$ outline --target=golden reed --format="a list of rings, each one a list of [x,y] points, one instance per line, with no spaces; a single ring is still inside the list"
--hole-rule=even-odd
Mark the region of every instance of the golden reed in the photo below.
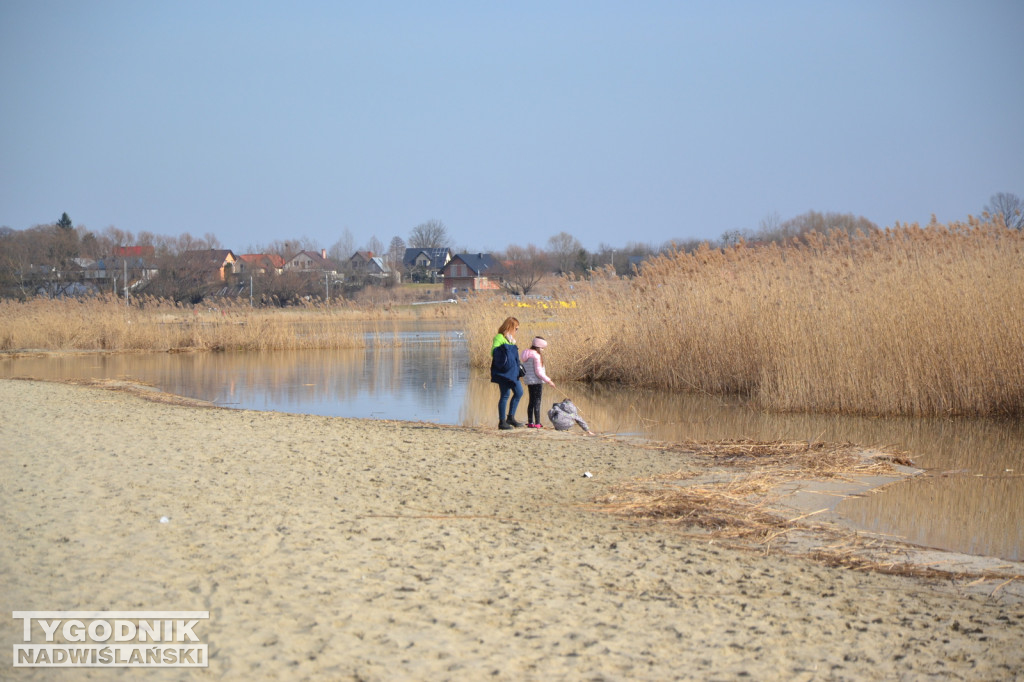
[[[200,307],[184,306],[144,296],[126,307],[122,299],[107,296],[87,299],[33,299],[27,302],[0,301],[0,351],[96,351],[276,350],[358,348],[366,346],[364,332],[385,329],[399,319],[415,319],[420,316],[440,314],[429,307],[416,307],[397,310],[340,305],[279,309],[250,308],[247,301],[226,300]]]
[[[963,223],[900,226],[870,234],[811,235],[788,245],[741,245],[723,250],[704,247],[692,253],[672,253],[647,261],[636,278],[617,278],[607,269],[586,282],[564,280],[553,291],[555,298],[576,300],[576,308],[549,309],[500,307],[477,298],[463,310],[475,309],[466,324],[474,365],[486,366],[488,343],[504,316],[511,313],[521,319],[520,348],[539,332],[551,341],[546,354],[554,380],[608,381],[669,390],[739,395],[763,409],[877,415],[939,415],[1020,416],[1024,413],[1024,232],[974,221]]]

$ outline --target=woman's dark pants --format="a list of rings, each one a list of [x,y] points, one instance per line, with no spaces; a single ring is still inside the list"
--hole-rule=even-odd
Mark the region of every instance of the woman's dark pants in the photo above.
[[[503,379],[499,382],[500,394],[498,408],[499,422],[506,422],[506,402],[508,406],[507,418],[515,419],[515,413],[523,393],[522,384],[518,381],[513,382]]]

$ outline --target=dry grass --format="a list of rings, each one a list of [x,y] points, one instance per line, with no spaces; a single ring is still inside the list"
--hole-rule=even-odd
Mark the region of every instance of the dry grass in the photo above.
[[[378,309],[393,310],[418,303],[441,300],[447,298],[442,284],[418,283],[391,287],[368,286],[353,296],[353,301],[358,308],[366,310]]]
[[[696,458],[694,470],[683,470],[621,485],[597,502],[600,509],[621,515],[666,520],[712,531],[719,537],[767,539],[790,527],[791,522],[782,515],[776,490],[785,483],[804,479],[824,480],[862,476],[895,475],[893,464],[910,463],[900,453],[866,457],[861,447],[847,444],[734,441],[709,443],[685,443],[678,447]],[[726,468],[733,472],[725,479],[709,477],[707,472],[713,467]]]
[[[332,306],[310,306],[305,308],[271,309],[250,308],[247,301],[225,301],[214,307],[185,307],[153,299],[144,299],[127,308],[122,301],[111,297],[55,300],[36,299],[26,302],[0,301],[0,351],[36,350],[69,351],[76,350],[135,351],[230,350],[280,350],[357,348],[365,346],[365,331],[387,333],[398,321],[427,316],[433,318],[444,312],[427,306],[388,309],[380,307]]]
[[[472,365],[486,368],[491,339],[506,315],[519,317],[521,348],[536,334],[550,340],[546,357],[553,379],[618,382],[641,387],[742,396],[760,409],[872,415],[948,416],[1024,416],[1024,252],[1024,232],[973,222],[967,224],[904,226],[869,235],[812,235],[803,243],[668,254],[648,262],[638,278],[617,278],[608,268],[587,281],[563,281],[552,288],[554,303],[543,307],[489,294],[455,306],[415,306],[374,299],[365,304],[278,310],[249,309],[244,303],[217,308],[188,309],[150,300],[127,310],[115,300],[0,302],[0,350],[37,349],[59,350],[292,349],[360,347],[364,342],[353,323],[369,321],[385,333],[396,319],[441,318],[465,329]],[[409,294],[418,297],[434,293],[426,289]]]
[[[666,255],[646,263],[640,277],[622,279],[605,270],[588,282],[564,281],[554,296],[576,301],[577,307],[548,312],[537,321],[556,322],[547,356],[558,380],[610,381],[654,388],[743,396],[762,409],[881,415],[924,415],[1021,416],[1024,409],[1024,232],[976,223],[901,227],[870,235],[811,235],[807,243],[710,250]],[[492,304],[477,311],[475,326],[486,320],[487,330],[471,335],[472,343],[483,348],[509,308]]]
[[[472,297],[469,302],[459,304],[458,309],[461,325],[467,339],[471,365],[479,367],[489,367],[491,342],[506,317],[514,317],[521,322],[517,340],[520,350],[528,348],[533,336],[541,336],[550,339],[561,334],[559,324],[564,321],[557,316],[557,312],[544,307],[524,305],[513,297],[487,293]],[[560,366],[560,375],[565,376]]]
[[[795,481],[840,479],[853,481],[862,476],[897,476],[896,464],[910,464],[903,453],[866,453],[862,448],[850,444],[732,441],[672,445],[692,458],[693,468],[620,484],[594,502],[595,510],[628,518],[673,526],[734,547],[795,554],[828,565],[900,575],[1003,581],[996,590],[1011,581],[1024,579],[1019,574],[990,570],[966,570],[923,564],[915,558],[914,549],[901,543],[815,522],[817,512],[799,513],[786,506],[779,487]]]

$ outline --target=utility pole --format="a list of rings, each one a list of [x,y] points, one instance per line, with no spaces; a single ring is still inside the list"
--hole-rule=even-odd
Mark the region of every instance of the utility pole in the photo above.
[[[253,277],[254,276],[250,275],[250,306],[252,309],[253,305]]]
[[[123,263],[124,263],[124,293],[126,309],[128,306],[128,289],[127,266],[127,259],[125,259]]]

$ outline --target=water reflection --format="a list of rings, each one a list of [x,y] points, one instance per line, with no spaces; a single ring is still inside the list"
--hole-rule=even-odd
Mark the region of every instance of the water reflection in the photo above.
[[[658,392],[606,386],[581,386],[570,389],[583,414],[595,429],[642,436],[666,441],[735,439],[850,442],[907,451],[917,466],[928,471],[926,475],[892,485],[877,493],[844,499],[836,509],[860,528],[900,537],[912,543],[943,549],[1021,560],[1024,546],[1024,424],[1014,421],[958,419],[863,418],[831,415],[790,415],[759,412],[738,402],[703,396],[669,396]]]
[[[739,403],[711,397],[670,395],[621,386],[560,385],[577,404],[594,431],[669,441],[750,438],[760,440],[827,440],[907,449],[917,465],[930,471],[930,476],[894,485],[877,494],[842,501],[838,510],[861,527],[903,537],[918,544],[1018,560],[1024,541],[1024,425],[976,420],[871,419],[815,415],[782,415],[759,412]],[[495,426],[497,391],[486,373],[469,369],[466,349],[457,331],[421,329],[386,338],[377,331],[368,335],[368,348],[353,350],[41,357],[0,360],[0,377],[23,376],[50,379],[128,378],[147,382],[167,391],[232,407],[337,416]],[[548,387],[545,391],[544,410],[564,395]]]
[[[959,419],[869,418],[831,415],[784,414],[756,411],[742,402],[707,396],[681,396],[617,386],[587,386],[572,387],[573,398],[582,409],[588,409],[596,426],[605,432],[634,433],[662,440],[717,440],[743,437],[762,440],[823,440],[911,450],[915,463],[922,468],[1001,475],[1007,469],[1021,470],[1024,423],[1007,421]]]
[[[845,501],[837,509],[856,525],[877,531],[900,536],[916,544],[970,553],[1020,560],[1024,539],[1024,489],[1020,475],[990,476],[960,474],[952,476],[924,477],[888,487],[882,493]]]
[[[0,362],[0,376],[33,377],[43,379],[82,379],[103,378],[132,379],[157,386],[164,391],[209,401],[222,406],[332,416],[456,423],[453,418],[459,412],[469,371],[465,358],[450,345],[405,342],[400,348],[375,346],[364,349],[244,353],[155,354],[8,359]]]

